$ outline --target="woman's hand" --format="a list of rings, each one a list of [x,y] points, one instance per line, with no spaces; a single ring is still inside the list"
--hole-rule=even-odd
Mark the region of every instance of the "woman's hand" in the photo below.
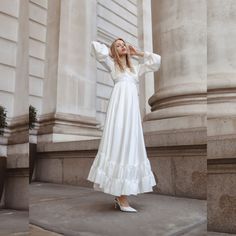
[[[130,55],[133,56],[143,56],[144,54],[144,53],[140,51],[136,51],[138,50],[131,45],[128,45],[128,50]]]

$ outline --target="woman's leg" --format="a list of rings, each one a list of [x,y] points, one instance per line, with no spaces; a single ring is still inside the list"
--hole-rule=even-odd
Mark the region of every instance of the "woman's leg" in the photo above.
[[[129,198],[125,195],[121,195],[117,197],[122,206],[129,206],[128,199]]]

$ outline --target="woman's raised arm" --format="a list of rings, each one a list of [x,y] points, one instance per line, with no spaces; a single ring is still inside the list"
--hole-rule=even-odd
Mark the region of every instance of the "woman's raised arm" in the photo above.
[[[114,65],[114,63],[110,56],[110,51],[108,47],[104,44],[96,41],[92,41],[91,44],[91,55],[97,59],[104,67],[110,71],[112,71],[112,69]]]
[[[157,54],[150,52],[146,51],[143,53],[144,61],[146,62],[138,64],[137,67],[138,72],[137,72],[139,76],[143,75],[145,73],[150,72],[154,72],[159,70],[161,63],[161,56]]]

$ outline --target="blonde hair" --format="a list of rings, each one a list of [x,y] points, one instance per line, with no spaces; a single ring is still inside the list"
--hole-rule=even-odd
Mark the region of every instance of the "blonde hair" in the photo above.
[[[124,71],[125,69],[122,64],[121,61],[119,54],[116,47],[116,44],[115,44],[117,40],[122,40],[124,42],[125,46],[127,46],[125,41],[121,38],[116,38],[118,39],[114,40],[110,47],[111,55],[114,60],[115,64],[118,65],[121,71]],[[130,55],[128,52],[125,56],[126,56],[126,64],[129,69],[130,67],[130,70],[134,72],[134,70],[131,62]]]

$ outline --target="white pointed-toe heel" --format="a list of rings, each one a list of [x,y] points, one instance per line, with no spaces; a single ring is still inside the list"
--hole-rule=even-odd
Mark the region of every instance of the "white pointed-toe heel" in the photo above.
[[[115,200],[115,208],[119,208],[121,211],[128,212],[137,212],[137,210],[129,206],[128,207],[122,206],[121,205],[118,199],[116,197]]]

